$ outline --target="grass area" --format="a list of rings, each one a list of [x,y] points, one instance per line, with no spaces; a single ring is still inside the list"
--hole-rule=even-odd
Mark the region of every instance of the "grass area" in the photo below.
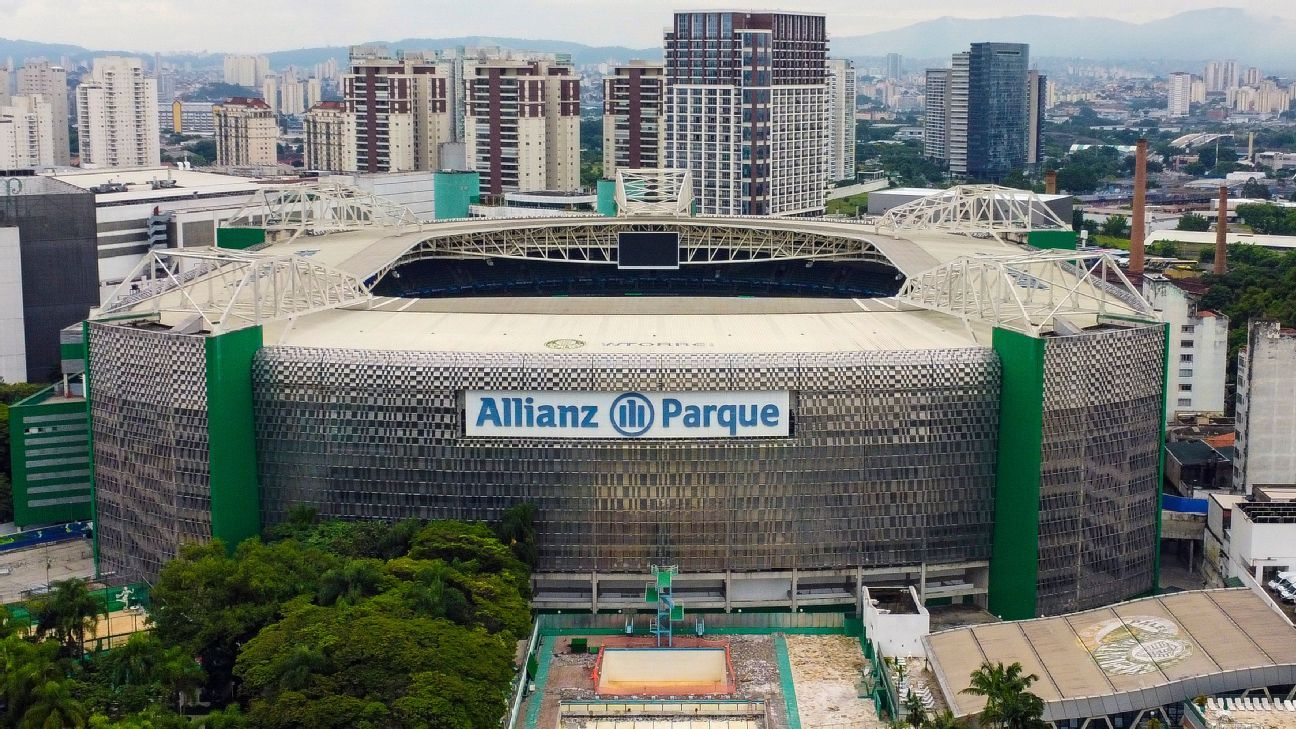
[[[1090,237],[1091,245],[1106,248],[1112,248],[1129,251],[1130,247],[1130,238],[1111,236],[1098,234]]]
[[[868,193],[861,193],[849,197],[827,200],[826,210],[827,214],[842,214],[854,216],[860,213],[867,211],[868,197]]]

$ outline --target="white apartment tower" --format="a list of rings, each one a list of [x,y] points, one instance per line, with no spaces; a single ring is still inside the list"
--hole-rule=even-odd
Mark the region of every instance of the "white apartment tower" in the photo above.
[[[603,176],[614,179],[617,168],[640,169],[661,167],[665,140],[664,100],[665,64],[634,60],[628,64],[614,67],[603,79],[604,104],[603,119]]]
[[[1284,330],[1277,321],[1251,320],[1248,324],[1247,344],[1238,354],[1236,406],[1236,454],[1233,462],[1234,470],[1233,486],[1250,495],[1255,486],[1296,484],[1296,331]]]
[[[948,132],[949,128],[949,86],[951,79],[951,69],[927,69],[925,77],[925,108],[923,133],[924,155],[932,160],[947,161],[949,154]]]
[[[579,189],[579,151],[580,81],[570,65],[541,60],[481,60],[464,66],[466,99],[464,140],[468,169],[479,172],[480,190],[483,195],[500,195],[507,192],[548,190],[570,191]]]
[[[226,55],[223,60],[224,82],[255,89],[270,72],[268,57],[261,55]]]
[[[110,56],[94,59],[92,74],[77,87],[77,103],[80,158],[82,166],[107,167],[129,167],[160,165],[159,133],[156,80],[146,75],[140,59]]]
[[[274,112],[264,100],[235,97],[222,104],[213,107],[213,112],[217,157],[216,164],[223,166],[274,166],[277,160],[278,123]]]
[[[335,101],[323,101],[308,110],[303,119],[304,135],[304,164],[307,169],[334,172],[353,172],[357,170],[355,145],[356,141],[354,116],[347,112],[343,103]]]
[[[433,54],[411,53],[390,54],[383,47],[356,47],[351,50],[349,73],[343,79],[344,108],[354,117],[356,167],[359,172],[434,170],[440,167],[441,146],[452,139],[452,121],[449,106],[450,67]]]
[[[0,103],[0,170],[47,167],[55,164],[53,117],[51,106],[42,96],[11,96],[7,105]]]
[[[947,110],[946,117],[948,124],[946,131],[947,149],[945,158],[951,175],[966,176],[968,168],[968,137],[970,58],[970,52],[953,53],[948,86]]]
[[[1167,87],[1168,109],[1168,117],[1185,117],[1189,115],[1193,94],[1193,78],[1191,74],[1183,72],[1170,73]]]
[[[1166,412],[1169,420],[1181,415],[1220,414],[1225,413],[1225,395],[1229,318],[1224,314],[1199,308],[1198,302],[1206,290],[1200,281],[1171,279],[1161,274],[1148,274],[1142,280],[1142,294],[1159,311],[1169,328],[1168,375],[1166,393]]]
[[[29,61],[17,70],[17,82],[18,94],[25,96],[41,96],[50,106],[52,114],[54,165],[70,165],[71,155],[69,144],[69,115],[67,73],[63,67],[44,61]]]
[[[824,153],[828,131],[825,16],[804,13],[723,11],[719,12],[676,12],[664,38],[666,73],[666,167],[690,170],[699,213],[707,215],[814,215],[825,208],[827,166]]]
[[[828,107],[828,130],[826,150],[828,181],[854,180],[856,174],[855,159],[856,143],[855,130],[856,76],[853,62],[843,59],[830,59],[827,63]]]

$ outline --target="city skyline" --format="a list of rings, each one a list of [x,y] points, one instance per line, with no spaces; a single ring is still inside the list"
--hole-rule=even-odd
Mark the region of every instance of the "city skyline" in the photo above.
[[[145,5],[118,1],[54,0],[0,0],[0,24],[7,37],[39,42],[75,44],[93,50],[119,50],[143,53],[212,52],[261,53],[320,46],[345,45],[401,35],[453,37],[483,35],[580,40],[595,45],[619,45],[644,48],[660,45],[661,34],[673,11],[705,9],[774,10],[770,5],[730,0],[653,2],[649,0],[630,0],[616,6],[617,23],[588,23],[591,14],[605,12],[605,6],[584,0],[526,2],[503,0],[456,15],[459,5],[442,2],[421,3],[410,0],[378,0],[360,14],[339,0],[324,0],[316,5],[317,12],[303,15],[297,6],[279,1],[231,0],[223,12],[193,23],[193,6],[178,0],[163,0]],[[1170,11],[1108,0],[1087,2],[1084,13],[1071,12],[1073,6],[1054,0],[1031,3],[991,0],[964,4],[955,9],[935,0],[916,0],[887,15],[871,13],[846,0],[818,0],[798,7],[798,11],[827,15],[831,34],[844,37],[889,30],[943,17],[986,19],[1020,15],[1103,18],[1143,24],[1187,11],[1223,7],[1217,0],[1185,0]],[[1258,14],[1296,19],[1296,10],[1260,0],[1233,0],[1227,6]],[[248,24],[250,16],[261,22]]]

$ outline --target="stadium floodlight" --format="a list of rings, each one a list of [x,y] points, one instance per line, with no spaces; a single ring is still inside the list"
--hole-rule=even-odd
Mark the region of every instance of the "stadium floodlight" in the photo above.
[[[616,174],[616,200],[618,216],[688,216],[691,212],[693,198],[691,176],[689,170],[656,168],[634,169],[618,168]]]
[[[223,223],[222,227],[253,227],[273,231],[290,231],[292,239],[305,232],[334,232],[379,227],[419,226],[420,222],[408,209],[359,188],[330,182],[263,187],[231,218]]]
[[[878,228],[898,232],[928,231],[969,235],[988,235],[999,239],[1001,234],[1029,232],[1035,230],[1070,230],[1071,222],[1063,221],[1035,192],[993,185],[961,185],[916,199],[888,210],[878,222]]]
[[[948,314],[969,321],[979,321],[1037,336],[1067,325],[1085,326],[1101,322],[1134,321],[1160,321],[1155,311],[1133,286],[1110,255],[1071,251],[1041,251],[1032,253],[997,256],[964,256],[907,279],[897,296],[898,300],[919,307]]]
[[[300,255],[269,255],[209,248],[150,251],[100,308],[100,315],[131,314],[169,316],[173,325],[191,321],[214,334],[368,301],[371,295],[356,277]]]

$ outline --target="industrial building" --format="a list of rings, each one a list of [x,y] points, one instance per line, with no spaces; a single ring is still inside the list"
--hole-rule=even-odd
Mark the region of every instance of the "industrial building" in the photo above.
[[[1013,219],[961,221],[898,208],[877,225],[788,219],[690,217],[687,175],[664,201],[618,192],[619,217],[447,220],[421,225],[405,209],[340,188],[271,190],[218,231],[229,248],[153,251],[137,270],[150,279],[111,297],[86,326],[100,569],[131,578],[152,576],[184,541],[249,538],[304,504],[326,517],[495,519],[517,502],[536,504],[539,554],[532,585],[536,606],[589,611],[639,593],[649,564],[678,564],[677,595],[715,607],[856,604],[865,586],[923,583],[1011,618],[1092,607],[1146,592],[1155,586],[1165,359],[1165,327],[1111,261],[1070,250],[1032,250],[984,231],[1050,239],[1069,234],[1061,219],[1033,223],[1028,200]],[[475,176],[459,174],[437,186],[438,218],[459,189],[464,216]],[[963,285],[981,293],[982,304],[953,293]]]

